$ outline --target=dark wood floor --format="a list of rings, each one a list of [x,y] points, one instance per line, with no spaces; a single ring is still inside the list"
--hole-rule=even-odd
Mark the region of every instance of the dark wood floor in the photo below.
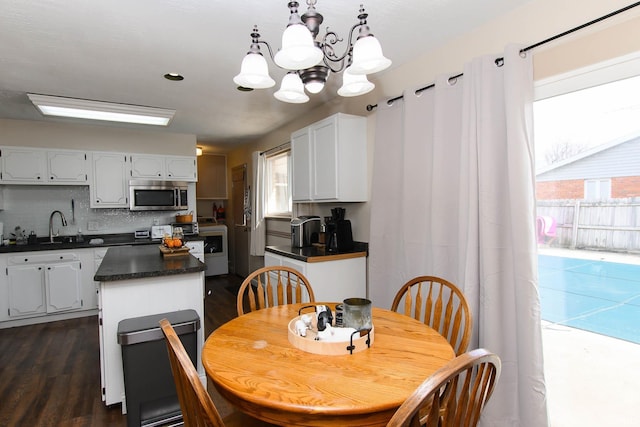
[[[99,344],[97,316],[82,318],[0,330],[0,426],[68,426],[115,427],[126,426],[126,416],[122,414],[120,404],[108,407],[101,401],[100,386]],[[237,316],[234,291],[243,280],[235,275],[208,278],[206,284],[205,313],[204,325],[206,338],[216,327]]]

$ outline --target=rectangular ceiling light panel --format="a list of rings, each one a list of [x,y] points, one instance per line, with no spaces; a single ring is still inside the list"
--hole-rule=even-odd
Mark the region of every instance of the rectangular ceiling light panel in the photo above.
[[[175,110],[105,102],[44,95],[28,94],[29,100],[45,115],[86,119],[143,124],[163,126],[167,126],[175,114]]]

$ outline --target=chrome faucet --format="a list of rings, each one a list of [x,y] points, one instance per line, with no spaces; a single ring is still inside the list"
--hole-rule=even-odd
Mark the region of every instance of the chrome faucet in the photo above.
[[[50,216],[49,223],[49,235],[50,243],[54,243],[53,224],[53,218],[56,213],[58,213],[59,214],[61,218],[62,226],[67,226],[67,222],[62,212],[58,210],[54,210],[51,214]]]

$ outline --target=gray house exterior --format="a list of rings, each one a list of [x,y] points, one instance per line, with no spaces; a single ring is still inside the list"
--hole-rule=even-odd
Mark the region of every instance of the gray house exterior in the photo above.
[[[640,135],[634,137],[619,140],[593,148],[563,161],[544,168],[536,173],[537,186],[536,193],[538,200],[585,199],[585,181],[594,180],[610,180],[610,194],[608,198],[616,199],[621,198],[640,197]]]

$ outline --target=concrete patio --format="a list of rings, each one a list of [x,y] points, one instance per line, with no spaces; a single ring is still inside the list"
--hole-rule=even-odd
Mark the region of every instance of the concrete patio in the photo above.
[[[640,345],[627,341],[543,321],[542,329],[550,427],[573,427],[604,426],[629,427],[638,425],[638,410],[640,406]],[[583,258],[640,265],[640,257],[635,255],[618,254],[599,252],[541,248],[540,254]]]

